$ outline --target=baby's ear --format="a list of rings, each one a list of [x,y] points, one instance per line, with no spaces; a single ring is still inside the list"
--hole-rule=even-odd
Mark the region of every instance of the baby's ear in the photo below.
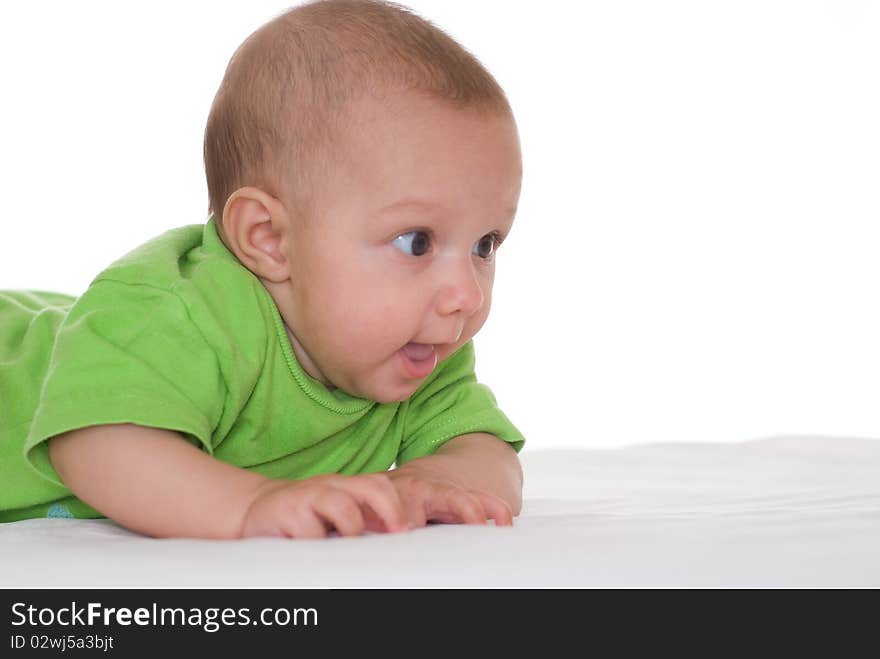
[[[228,199],[223,212],[222,225],[226,245],[244,266],[258,276],[276,283],[289,279],[289,272],[287,259],[282,248],[282,243],[289,221],[284,208],[280,201],[259,189],[251,187],[244,187],[235,191]]]

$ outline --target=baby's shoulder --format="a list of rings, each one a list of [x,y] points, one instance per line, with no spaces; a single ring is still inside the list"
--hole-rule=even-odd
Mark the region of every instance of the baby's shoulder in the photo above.
[[[190,225],[169,230],[124,254],[99,273],[93,282],[112,281],[169,290],[175,288],[180,280],[186,277],[190,268],[190,255],[202,246],[202,225]]]

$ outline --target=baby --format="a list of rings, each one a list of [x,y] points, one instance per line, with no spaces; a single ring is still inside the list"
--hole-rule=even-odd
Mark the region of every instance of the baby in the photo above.
[[[156,537],[235,538],[257,536],[317,537],[400,531],[434,522],[510,525],[521,508],[522,474],[517,454],[525,441],[474,374],[473,339],[490,311],[496,252],[511,228],[521,188],[521,159],[516,126],[504,93],[490,74],[452,38],[400,6],[366,0],[327,0],[298,6],[255,31],[233,55],[208,117],[204,148],[211,216],[206,223],[167,231],[104,269],[80,298],[35,291],[0,291],[0,522],[47,516],[108,517],[132,530]]]

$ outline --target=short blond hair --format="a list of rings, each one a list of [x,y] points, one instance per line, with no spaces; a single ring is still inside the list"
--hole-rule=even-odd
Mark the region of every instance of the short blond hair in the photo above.
[[[308,206],[309,188],[316,162],[332,143],[349,101],[372,89],[410,90],[424,93],[455,106],[511,114],[510,106],[500,85],[475,57],[443,31],[403,6],[378,0],[320,0],[292,8],[253,32],[233,54],[212,106],[205,131],[204,156],[211,211],[219,217],[230,194],[246,184],[258,187],[303,209]]]

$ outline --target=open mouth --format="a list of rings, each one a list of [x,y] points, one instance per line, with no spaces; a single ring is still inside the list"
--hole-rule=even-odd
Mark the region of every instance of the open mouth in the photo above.
[[[409,343],[397,352],[400,356],[404,371],[409,378],[423,378],[429,375],[434,369],[438,362],[438,356],[434,344]]]

